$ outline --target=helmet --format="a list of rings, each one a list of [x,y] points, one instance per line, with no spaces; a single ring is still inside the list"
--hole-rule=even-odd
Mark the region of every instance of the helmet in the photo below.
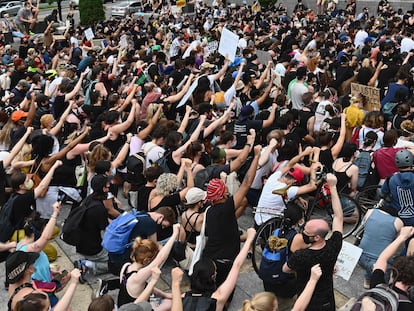
[[[413,162],[414,158],[411,152],[405,149],[398,151],[395,155],[395,163],[398,168],[402,168],[409,167],[413,166]]]

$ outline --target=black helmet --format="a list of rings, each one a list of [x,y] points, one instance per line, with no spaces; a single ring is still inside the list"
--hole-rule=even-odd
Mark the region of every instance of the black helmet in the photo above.
[[[411,152],[405,149],[398,151],[395,155],[395,163],[398,168],[402,168],[409,167],[413,166],[413,160],[414,158]]]

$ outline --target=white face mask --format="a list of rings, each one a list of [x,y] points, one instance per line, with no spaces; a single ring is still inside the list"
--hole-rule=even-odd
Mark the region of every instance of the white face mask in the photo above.
[[[117,172],[116,168],[112,168],[111,171],[112,175],[115,176]]]

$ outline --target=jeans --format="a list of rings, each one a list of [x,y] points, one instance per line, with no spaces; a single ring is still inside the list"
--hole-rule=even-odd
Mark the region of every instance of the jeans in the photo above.
[[[364,253],[363,252],[358,262],[361,267],[365,270],[364,275],[366,280],[370,280],[373,271],[373,267],[378,258],[379,257],[377,257]]]

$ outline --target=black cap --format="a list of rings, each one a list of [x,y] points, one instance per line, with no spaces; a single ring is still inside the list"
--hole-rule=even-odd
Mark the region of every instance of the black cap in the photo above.
[[[8,256],[6,260],[6,278],[8,283],[13,284],[19,281],[22,277],[26,269],[32,264],[34,264],[38,257],[39,257],[39,253],[33,252],[16,251]]]

